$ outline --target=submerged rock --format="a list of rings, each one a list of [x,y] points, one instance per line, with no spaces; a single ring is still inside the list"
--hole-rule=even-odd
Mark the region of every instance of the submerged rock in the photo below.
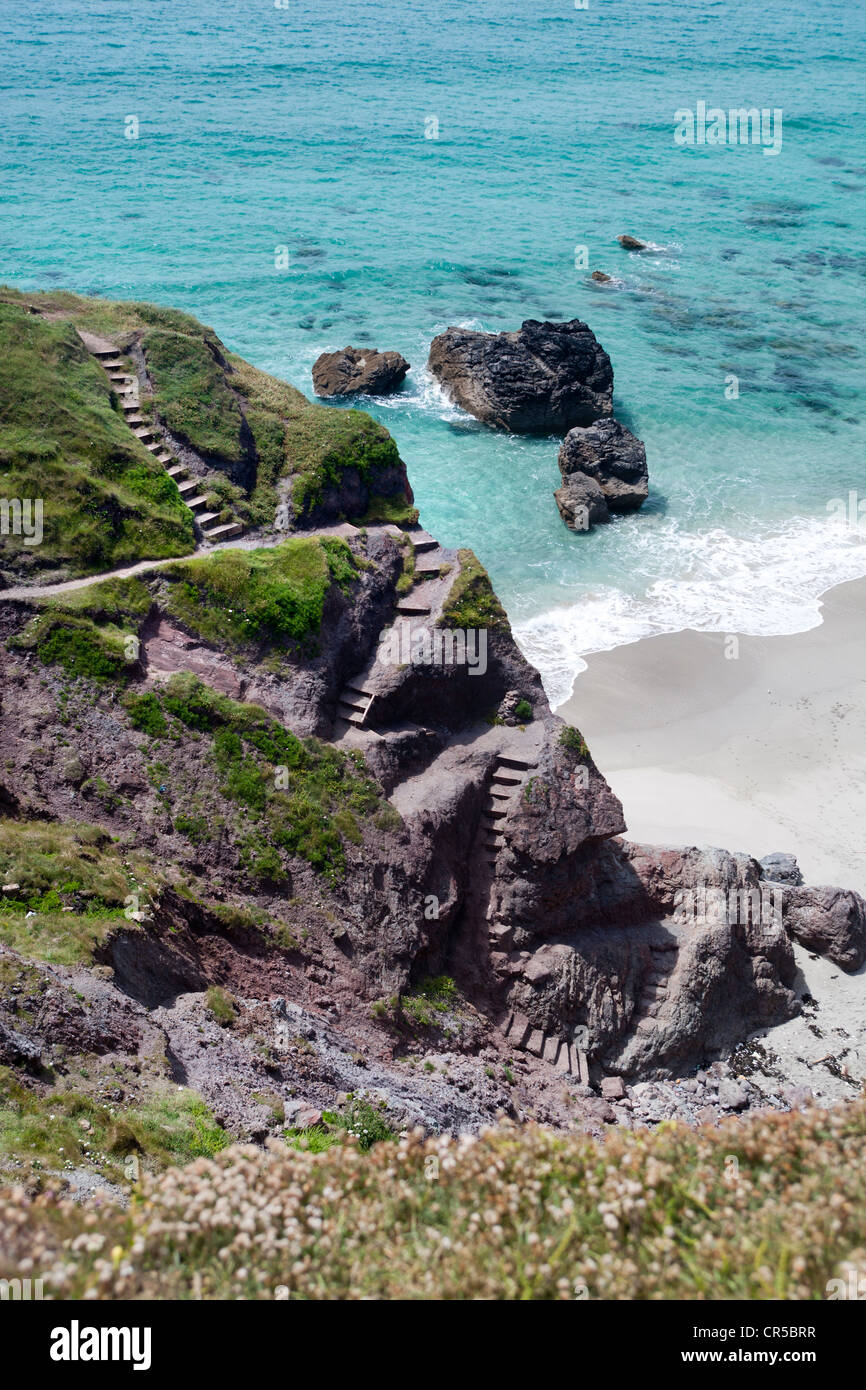
[[[577,319],[561,323],[526,320],[518,331],[492,334],[451,327],[432,341],[428,366],[458,404],[485,424],[516,433],[537,434],[562,434],[575,425],[585,425],[612,412],[613,373],[609,357],[586,324]]]
[[[645,447],[641,441],[615,419],[607,418],[584,428],[576,427],[569,432],[559,451],[559,467],[566,485],[581,476],[595,481],[602,493],[608,509],[615,512],[633,510],[640,507],[648,496],[648,475]]]
[[[409,363],[400,353],[393,351],[380,352],[375,349],[362,349],[349,346],[340,351],[321,354],[313,365],[312,373],[314,388],[318,396],[326,398],[359,394],[382,395],[395,390],[402,382],[410,367]]]

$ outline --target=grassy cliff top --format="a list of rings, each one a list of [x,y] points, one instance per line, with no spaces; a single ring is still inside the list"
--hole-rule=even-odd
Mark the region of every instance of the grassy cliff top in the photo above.
[[[39,546],[25,546],[19,536],[3,536],[1,567],[10,578],[49,568],[80,576],[123,566],[139,559],[189,555],[195,546],[192,518],[167,474],[128,428],[105,372],[84,346],[78,330],[111,342],[143,381],[142,410],[199,459],[217,507],[226,506],[248,529],[272,525],[279,506],[286,502],[296,523],[303,525],[313,513],[335,520],[351,509],[367,520],[413,520],[402,461],[387,430],[361,411],[330,407],[308,401],[301,392],[228,352],[212,329],[184,313],[148,304],[91,299],[65,292],[24,294],[0,287],[0,496],[44,499],[44,539]]]

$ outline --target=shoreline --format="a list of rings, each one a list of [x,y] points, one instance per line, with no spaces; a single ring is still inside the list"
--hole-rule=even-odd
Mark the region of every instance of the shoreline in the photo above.
[[[582,731],[597,765],[623,803],[629,839],[650,843],[711,845],[760,857],[778,849],[796,854],[806,883],[828,883],[866,894],[866,854],[860,829],[866,814],[866,577],[832,587],[819,599],[823,622],[805,632],[769,637],[737,636],[735,656],[730,634],[687,631],[653,636],[586,657],[587,669],[576,677],[571,696],[555,712]]]

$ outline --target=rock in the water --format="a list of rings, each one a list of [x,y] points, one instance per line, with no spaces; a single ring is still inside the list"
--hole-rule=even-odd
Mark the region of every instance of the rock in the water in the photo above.
[[[759,861],[763,871],[763,876],[767,881],[794,886],[801,886],[804,881],[795,856],[789,853],[775,852],[766,856]]]
[[[645,448],[641,441],[615,419],[607,418],[586,427],[573,428],[565,438],[559,452],[559,467],[566,485],[576,476],[584,475],[598,483],[610,511],[619,512],[639,508],[648,497],[648,474]]]
[[[554,492],[554,497],[563,520],[570,529],[578,531],[587,531],[593,524],[609,522],[610,518],[608,503],[600,485],[591,477],[578,473],[567,478],[564,484]]]
[[[593,270],[590,279],[600,283],[607,283],[611,282],[612,278],[611,276],[604,272],[599,270]]]
[[[857,893],[830,886],[813,887],[788,887],[782,894],[782,915],[785,928],[791,937],[805,947],[827,957],[847,972],[855,972],[866,960],[866,903]]]
[[[411,364],[396,351],[379,352],[375,349],[359,349],[349,346],[341,351],[321,354],[314,364],[312,371],[314,389],[319,397],[348,396],[358,394],[383,395],[397,388],[403,380]]]
[[[639,251],[645,249],[645,244],[628,234],[618,236],[617,240],[624,249]]]
[[[577,319],[561,323],[526,320],[519,331],[493,334],[451,327],[432,341],[428,366],[461,408],[492,427],[527,434],[563,434],[575,425],[585,425],[612,413],[613,373],[609,357],[586,324]]]

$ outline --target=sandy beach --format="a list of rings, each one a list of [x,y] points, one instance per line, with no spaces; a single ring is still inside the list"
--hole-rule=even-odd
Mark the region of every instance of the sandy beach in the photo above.
[[[712,845],[761,856],[777,849],[797,854],[806,882],[834,884],[866,892],[866,580],[858,580],[828,591],[822,602],[822,625],[791,636],[754,637],[688,632],[655,637],[589,657],[587,670],[577,678],[571,698],[556,711],[581,729],[599,767],[622,800],[630,838],[655,843]]]

